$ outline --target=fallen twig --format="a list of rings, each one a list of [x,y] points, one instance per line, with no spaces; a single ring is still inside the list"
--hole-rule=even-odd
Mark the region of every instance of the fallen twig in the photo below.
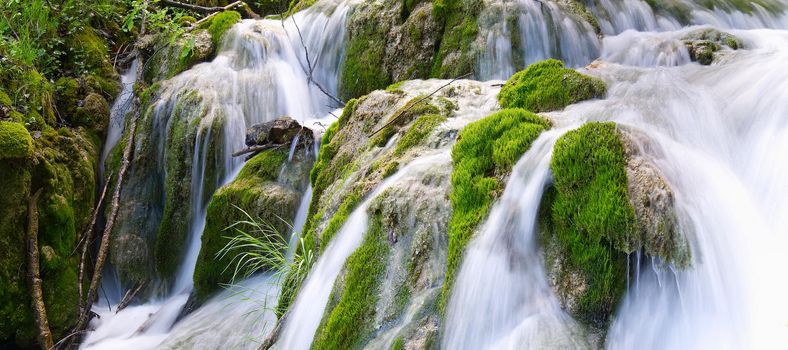
[[[115,312],[116,314],[127,307],[136,296],[136,295],[148,284],[144,282],[140,282],[137,287],[132,290],[131,289],[126,292],[124,296],[120,302],[117,306]]]
[[[233,153],[232,156],[235,157],[250,153],[252,153],[264,150],[283,147],[286,144],[270,144],[266,145],[262,145],[252,146],[238,151]]]
[[[41,347],[45,350],[53,348],[54,344],[51,331],[49,327],[47,314],[43,296],[42,283],[40,276],[40,266],[38,244],[38,236],[39,214],[37,207],[37,202],[43,190],[39,188],[34,195],[30,197],[28,204],[28,228],[27,232],[28,268],[28,280],[30,287],[31,298],[33,302],[34,313],[36,326],[38,327],[38,340]]]
[[[404,113],[412,108],[430,98],[438,92],[456,81],[470,76],[473,72],[469,72],[453,79],[440,87],[429,94],[421,98],[415,102],[409,105],[408,107],[398,111],[396,115],[391,118],[386,124],[369,135],[370,139],[372,137],[384,129],[390,126],[396,122]]]
[[[78,243],[77,248],[82,244],[82,249],[79,267],[78,280],[79,312],[82,313],[85,306],[83,296],[84,272],[90,246],[93,240],[94,226],[95,226],[99,211],[101,207],[113,173],[110,173],[107,178],[99,199],[92,214],[91,221],[86,232],[82,235],[82,240]]]

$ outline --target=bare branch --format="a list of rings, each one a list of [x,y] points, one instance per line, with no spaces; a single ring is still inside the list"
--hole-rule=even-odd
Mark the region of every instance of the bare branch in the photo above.
[[[369,135],[369,137],[372,137],[384,129],[390,126],[396,122],[404,113],[412,108],[430,98],[438,92],[458,80],[463,79],[471,75],[473,72],[469,72],[453,79],[445,84],[441,86],[429,94],[421,98],[412,104],[407,107],[397,112],[396,116],[393,116],[389,122]]]
[[[137,287],[132,290],[128,290],[120,302],[117,306],[115,312],[116,314],[127,307],[138,293],[148,284],[145,282],[140,282]]]
[[[37,202],[43,189],[39,188],[29,200],[28,205],[28,228],[27,232],[28,268],[28,280],[30,287],[31,298],[33,302],[34,313],[36,326],[38,327],[38,340],[41,347],[45,350],[51,349],[54,345],[52,334],[49,327],[44,300],[42,286],[42,281],[40,275],[40,266],[38,244],[38,236],[39,214],[37,207]]]
[[[305,58],[307,62],[307,66],[308,70],[307,75],[308,83],[313,84],[324,94],[334,101],[341,107],[345,107],[345,102],[344,102],[330,93],[318,82],[313,78],[313,72],[314,68],[312,62],[310,61],[308,48],[305,43],[301,32],[296,20],[295,21],[295,16],[290,16],[296,28],[300,41],[305,53]],[[284,27],[284,21],[283,24]]]
[[[90,246],[93,240],[94,227],[96,223],[97,218],[108,188],[112,174],[111,172],[107,177],[107,178],[99,199],[92,214],[91,220],[86,232],[83,234],[82,239],[78,244],[78,249],[80,245],[82,245],[82,249],[79,267],[78,280],[79,310],[80,314],[83,312],[85,307],[83,296],[83,285],[85,273],[84,272]]]
[[[285,146],[285,144],[269,144],[267,145],[262,145],[252,146],[235,152],[231,155],[234,157],[240,156],[245,154],[257,152],[264,150],[278,148]]]

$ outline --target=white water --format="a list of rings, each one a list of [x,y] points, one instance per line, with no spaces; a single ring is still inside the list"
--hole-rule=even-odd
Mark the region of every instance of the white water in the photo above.
[[[152,349],[165,341],[175,347],[189,347],[183,338],[194,339],[193,335],[183,335],[218,322],[216,310],[223,301],[221,297],[172,328],[192,289],[195,264],[200,248],[200,237],[205,226],[207,204],[213,190],[231,181],[241,169],[243,158],[230,156],[234,151],[242,149],[246,127],[286,115],[311,126],[315,121],[330,124],[328,113],[333,109],[331,102],[316,86],[308,81],[308,70],[302,63],[303,49],[296,31],[279,21],[265,20],[244,20],[228,31],[218,55],[212,62],[200,64],[162,84],[161,97],[154,107],[154,137],[158,137],[157,159],[163,168],[165,162],[166,134],[179,117],[189,123],[198,118],[191,172],[190,221],[188,242],[171,293],[157,297],[145,304],[131,306],[116,315],[97,305],[94,309],[103,317],[94,319],[91,325],[95,330],[86,337],[82,348],[99,349]],[[319,53],[313,73],[314,79],[334,94],[344,45],[344,33],[348,10],[345,2],[327,1],[298,16],[299,24],[310,52]],[[260,306],[253,293],[263,293],[266,300],[279,294],[269,279],[258,279],[246,284],[250,291],[248,298],[253,301],[233,308],[233,315],[246,313]],[[199,95],[200,104],[183,109],[178,103],[195,92]],[[232,327],[225,329],[238,336],[248,331],[264,329],[247,324],[248,327]],[[216,173],[218,183],[206,183],[206,174],[209,169]],[[226,343],[215,343],[213,347],[200,340],[201,347],[221,349]],[[299,214],[305,216],[307,206],[302,203]],[[269,312],[263,312],[263,318],[269,320],[274,316]],[[214,164],[207,159],[212,153],[216,159]],[[305,218],[296,218],[302,224]],[[215,145],[211,140],[221,140]],[[213,137],[216,131],[222,135]]]
[[[420,181],[424,173],[441,161],[448,158],[447,150],[441,150],[436,153],[418,158],[405,166],[384,181],[353,210],[338,233],[334,237],[311,270],[290,310],[277,345],[278,349],[298,350],[309,349],[321,320],[329,297],[335,281],[347,259],[361,244],[368,228],[368,215],[367,210],[372,200],[388,188],[404,181]]]
[[[446,349],[520,349],[524,343],[533,348],[576,348],[582,345],[573,337],[579,328],[562,309],[545,276],[536,233],[536,220],[543,189],[550,182],[549,165],[553,145],[565,129],[554,129],[543,133],[533,144],[530,149],[516,164],[501,199],[494,207],[478,236],[469,244],[447,311],[446,331],[442,346]]]
[[[110,120],[107,129],[107,133],[99,163],[99,170],[100,178],[103,179],[105,163],[106,158],[119,141],[125,127],[126,116],[131,109],[134,95],[133,90],[134,84],[136,83],[137,71],[139,64],[139,60],[135,59],[127,70],[120,76],[122,87],[121,91],[113,103],[110,110]]]
[[[708,67],[692,64],[666,68],[657,61],[638,60],[620,59],[623,64],[596,63],[593,73],[602,76],[610,85],[606,99],[578,104],[549,115],[561,124],[574,124],[588,120],[613,120],[648,135],[641,146],[665,175],[675,194],[681,228],[692,242],[693,264],[682,272],[655,259],[645,257],[631,268],[634,276],[609,329],[604,347],[612,349],[763,349],[788,347],[788,281],[780,277],[788,263],[784,250],[788,245],[788,161],[788,68],[788,32],[768,30],[734,31],[749,49],[729,53],[718,63]],[[518,180],[522,167],[541,153],[538,141],[518,164],[514,175],[479,236],[470,244],[450,303],[443,346],[452,349],[492,349],[540,345],[571,336],[572,323],[557,309],[551,292],[535,293],[544,283],[545,273],[538,258],[521,256],[521,243],[532,241],[534,212],[541,195],[523,184],[543,184],[541,166],[530,165],[526,180]],[[652,33],[628,32],[604,42],[642,52],[673,41],[680,32]],[[501,212],[519,212],[515,225],[500,218]],[[520,237],[506,237],[512,227],[520,227]],[[535,269],[539,272],[524,279],[515,278]],[[522,197],[513,202],[507,195],[514,191]],[[557,345],[558,348],[584,347],[580,345]],[[555,328],[566,330],[556,338]]]

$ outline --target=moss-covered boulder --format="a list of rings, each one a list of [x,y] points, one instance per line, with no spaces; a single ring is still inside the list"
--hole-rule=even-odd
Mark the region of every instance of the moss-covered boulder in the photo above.
[[[563,307],[575,318],[598,332],[604,332],[608,321],[625,290],[627,278],[627,265],[633,252],[642,251],[644,256],[656,257],[681,268],[689,264],[689,250],[687,241],[677,228],[672,199],[672,193],[655,166],[648,164],[613,122],[592,122],[565,134],[555,144],[551,166],[555,186],[547,190],[540,209],[543,247],[550,281]]]
[[[602,80],[582,74],[572,69],[566,68],[560,60],[549,59],[529,65],[526,69],[515,74],[503,86],[498,96],[499,102],[503,108],[522,108],[536,113],[545,112],[561,109],[571,104],[590,99],[604,97],[606,90],[606,85]]]
[[[233,25],[241,20],[241,14],[235,11],[224,11],[213,16],[205,25],[213,40],[214,46],[219,47],[222,41],[222,38],[226,31],[230,29]]]
[[[32,153],[25,159],[0,159],[0,190],[4,195],[0,197],[0,277],[3,281],[0,288],[0,339],[24,347],[32,347],[37,336],[27,287],[25,243],[28,197],[37,189],[43,190],[38,202],[39,216],[39,249],[41,253],[41,263],[42,288],[50,326],[55,338],[61,338],[75,323],[77,312],[77,287],[78,255],[72,254],[80,237],[89,222],[93,207],[96,187],[95,177],[98,141],[83,131],[63,129],[42,131],[40,136],[33,141]]]
[[[366,94],[376,89],[384,88],[393,82],[411,79],[432,77],[453,78],[472,72],[476,61],[478,28],[477,19],[482,4],[480,0],[463,1],[455,0],[431,2],[391,0],[379,0],[360,3],[353,8],[348,23],[346,52],[340,75],[339,92],[341,98],[346,100]]]
[[[522,154],[529,149],[531,144],[542,132],[550,127],[550,122],[539,116],[523,109],[504,109],[476,122],[469,124],[461,131],[457,142],[452,149],[452,157],[454,168],[451,180],[452,185],[451,200],[453,213],[449,225],[449,239],[446,281],[444,285],[441,306],[445,307],[464,254],[467,245],[479,224],[487,215],[493,200],[501,194],[505,182],[505,178],[511,171],[512,167]]]
[[[1,121],[0,124],[0,160],[10,158],[27,158],[32,154],[33,148],[32,138],[26,128],[21,123]]]
[[[278,234],[281,238],[256,237],[265,240],[281,241],[288,238],[292,230],[290,225],[298,207],[311,161],[300,152],[293,162],[288,162],[288,149],[274,149],[261,152],[247,162],[235,180],[217,190],[208,206],[205,229],[202,235],[202,244],[194,277],[195,292],[198,301],[203,301],[223,285],[233,281],[238,256],[242,251],[237,250],[225,255],[219,255],[220,251],[230,242],[231,237],[237,234],[231,226],[238,222],[250,220],[244,212],[266,227],[270,227],[272,232],[251,231],[246,233],[253,235]],[[293,176],[303,180],[292,183],[280,180],[280,174],[288,171],[288,167],[294,168],[297,173]],[[249,272],[240,269],[238,278]],[[307,162],[306,167],[295,164]]]
[[[146,64],[144,75],[145,80],[151,83],[170,78],[188,69],[198,63],[210,60],[215,54],[217,47],[210,32],[206,29],[202,28],[184,34],[173,41],[165,36],[151,37],[145,42],[141,42],[140,45],[150,55],[148,64]],[[149,45],[142,45],[146,43]]]
[[[690,55],[691,61],[696,61],[703,65],[708,65],[712,64],[717,56],[717,52],[725,48],[732,50],[736,50],[743,47],[741,40],[731,34],[710,28],[705,28],[692,31],[683,36],[682,39]]]

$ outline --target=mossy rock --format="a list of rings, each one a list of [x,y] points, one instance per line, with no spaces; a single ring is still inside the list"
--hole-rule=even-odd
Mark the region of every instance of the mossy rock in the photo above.
[[[235,11],[225,11],[218,14],[214,15],[207,25],[207,29],[211,36],[215,47],[219,47],[223,36],[231,27],[242,19],[241,14]]]
[[[559,281],[570,279],[578,280],[574,287],[558,290],[559,299],[570,300],[570,314],[584,323],[603,328],[624,291],[626,280],[627,255],[633,245],[629,240],[635,236],[636,226],[634,211],[630,204],[627,189],[627,178],[624,148],[615,124],[609,123],[589,123],[562,136],[555,144],[551,165],[556,193],[551,205],[552,234],[558,244],[561,257],[561,270],[556,272]]]
[[[60,338],[75,324],[77,311],[77,276],[78,256],[72,254],[79,236],[84,230],[90,219],[96,190],[95,175],[98,141],[81,131],[48,129],[42,132],[40,137],[33,141],[33,152],[27,161],[11,159],[0,159],[0,189],[4,194],[0,200],[0,274],[3,282],[0,286],[0,313],[5,316],[0,319],[0,339],[12,342],[21,347],[32,347],[36,340],[36,333],[27,287],[25,249],[25,240],[28,198],[33,189],[42,189],[42,194],[37,204],[39,212],[39,247],[41,254],[41,272],[45,302],[49,319],[49,324],[55,338]]]
[[[234,229],[243,229],[251,235],[279,234],[282,238],[273,238],[257,237],[265,240],[284,241],[289,235],[291,218],[295,215],[301,195],[294,189],[277,182],[278,175],[283,165],[287,162],[288,150],[284,149],[262,151],[247,162],[235,180],[217,190],[208,206],[205,229],[202,235],[202,244],[195,271],[194,282],[197,299],[203,301],[224,284],[233,282],[236,261],[235,256],[242,251],[235,251],[220,258],[219,253],[230,241],[230,237],[237,234]],[[269,226],[276,232],[260,232],[249,227],[229,228],[238,222],[250,220],[244,212],[263,225]],[[241,274],[248,272],[242,269]]]
[[[562,109],[568,105],[585,100],[604,97],[606,90],[606,85],[602,80],[579,73],[573,69],[565,68],[563,62],[553,59],[549,59],[532,64],[525,69],[513,75],[502,88],[498,96],[499,103],[504,108],[522,108],[537,113]]]
[[[370,226],[360,247],[348,257],[344,268],[345,272],[341,282],[340,290],[334,290],[340,293],[338,302],[328,307],[325,312],[325,317],[316,334],[312,349],[361,349],[366,335],[372,330],[370,317],[374,316],[375,306],[380,296],[380,281],[386,269],[386,263],[390,249],[386,234],[382,228],[381,213],[372,213],[370,220]]]
[[[29,132],[21,123],[1,121],[0,124],[0,160],[10,158],[27,158],[33,153],[33,142]]]
[[[99,131],[103,131],[108,126],[110,115],[110,106],[106,99],[102,96],[96,93],[90,93],[82,101],[82,105],[76,109],[75,113],[72,118],[73,126],[80,126]]]
[[[453,213],[449,225],[449,241],[446,280],[442,289],[441,307],[445,308],[467,245],[480,223],[486,216],[494,199],[501,194],[504,184],[503,179],[509,172],[520,156],[530,148],[531,144],[542,132],[551,126],[550,122],[539,116],[523,109],[504,109],[476,122],[467,125],[459,134],[457,143],[452,147],[452,159],[454,167],[451,180],[452,184],[451,200]]]
[[[708,65],[712,64],[715,58],[715,53],[719,51],[724,47],[728,47],[729,49],[736,50],[743,47],[742,41],[737,37],[725,32],[710,28],[694,30],[685,35],[682,39],[690,55],[691,61],[696,61],[703,65]]]

